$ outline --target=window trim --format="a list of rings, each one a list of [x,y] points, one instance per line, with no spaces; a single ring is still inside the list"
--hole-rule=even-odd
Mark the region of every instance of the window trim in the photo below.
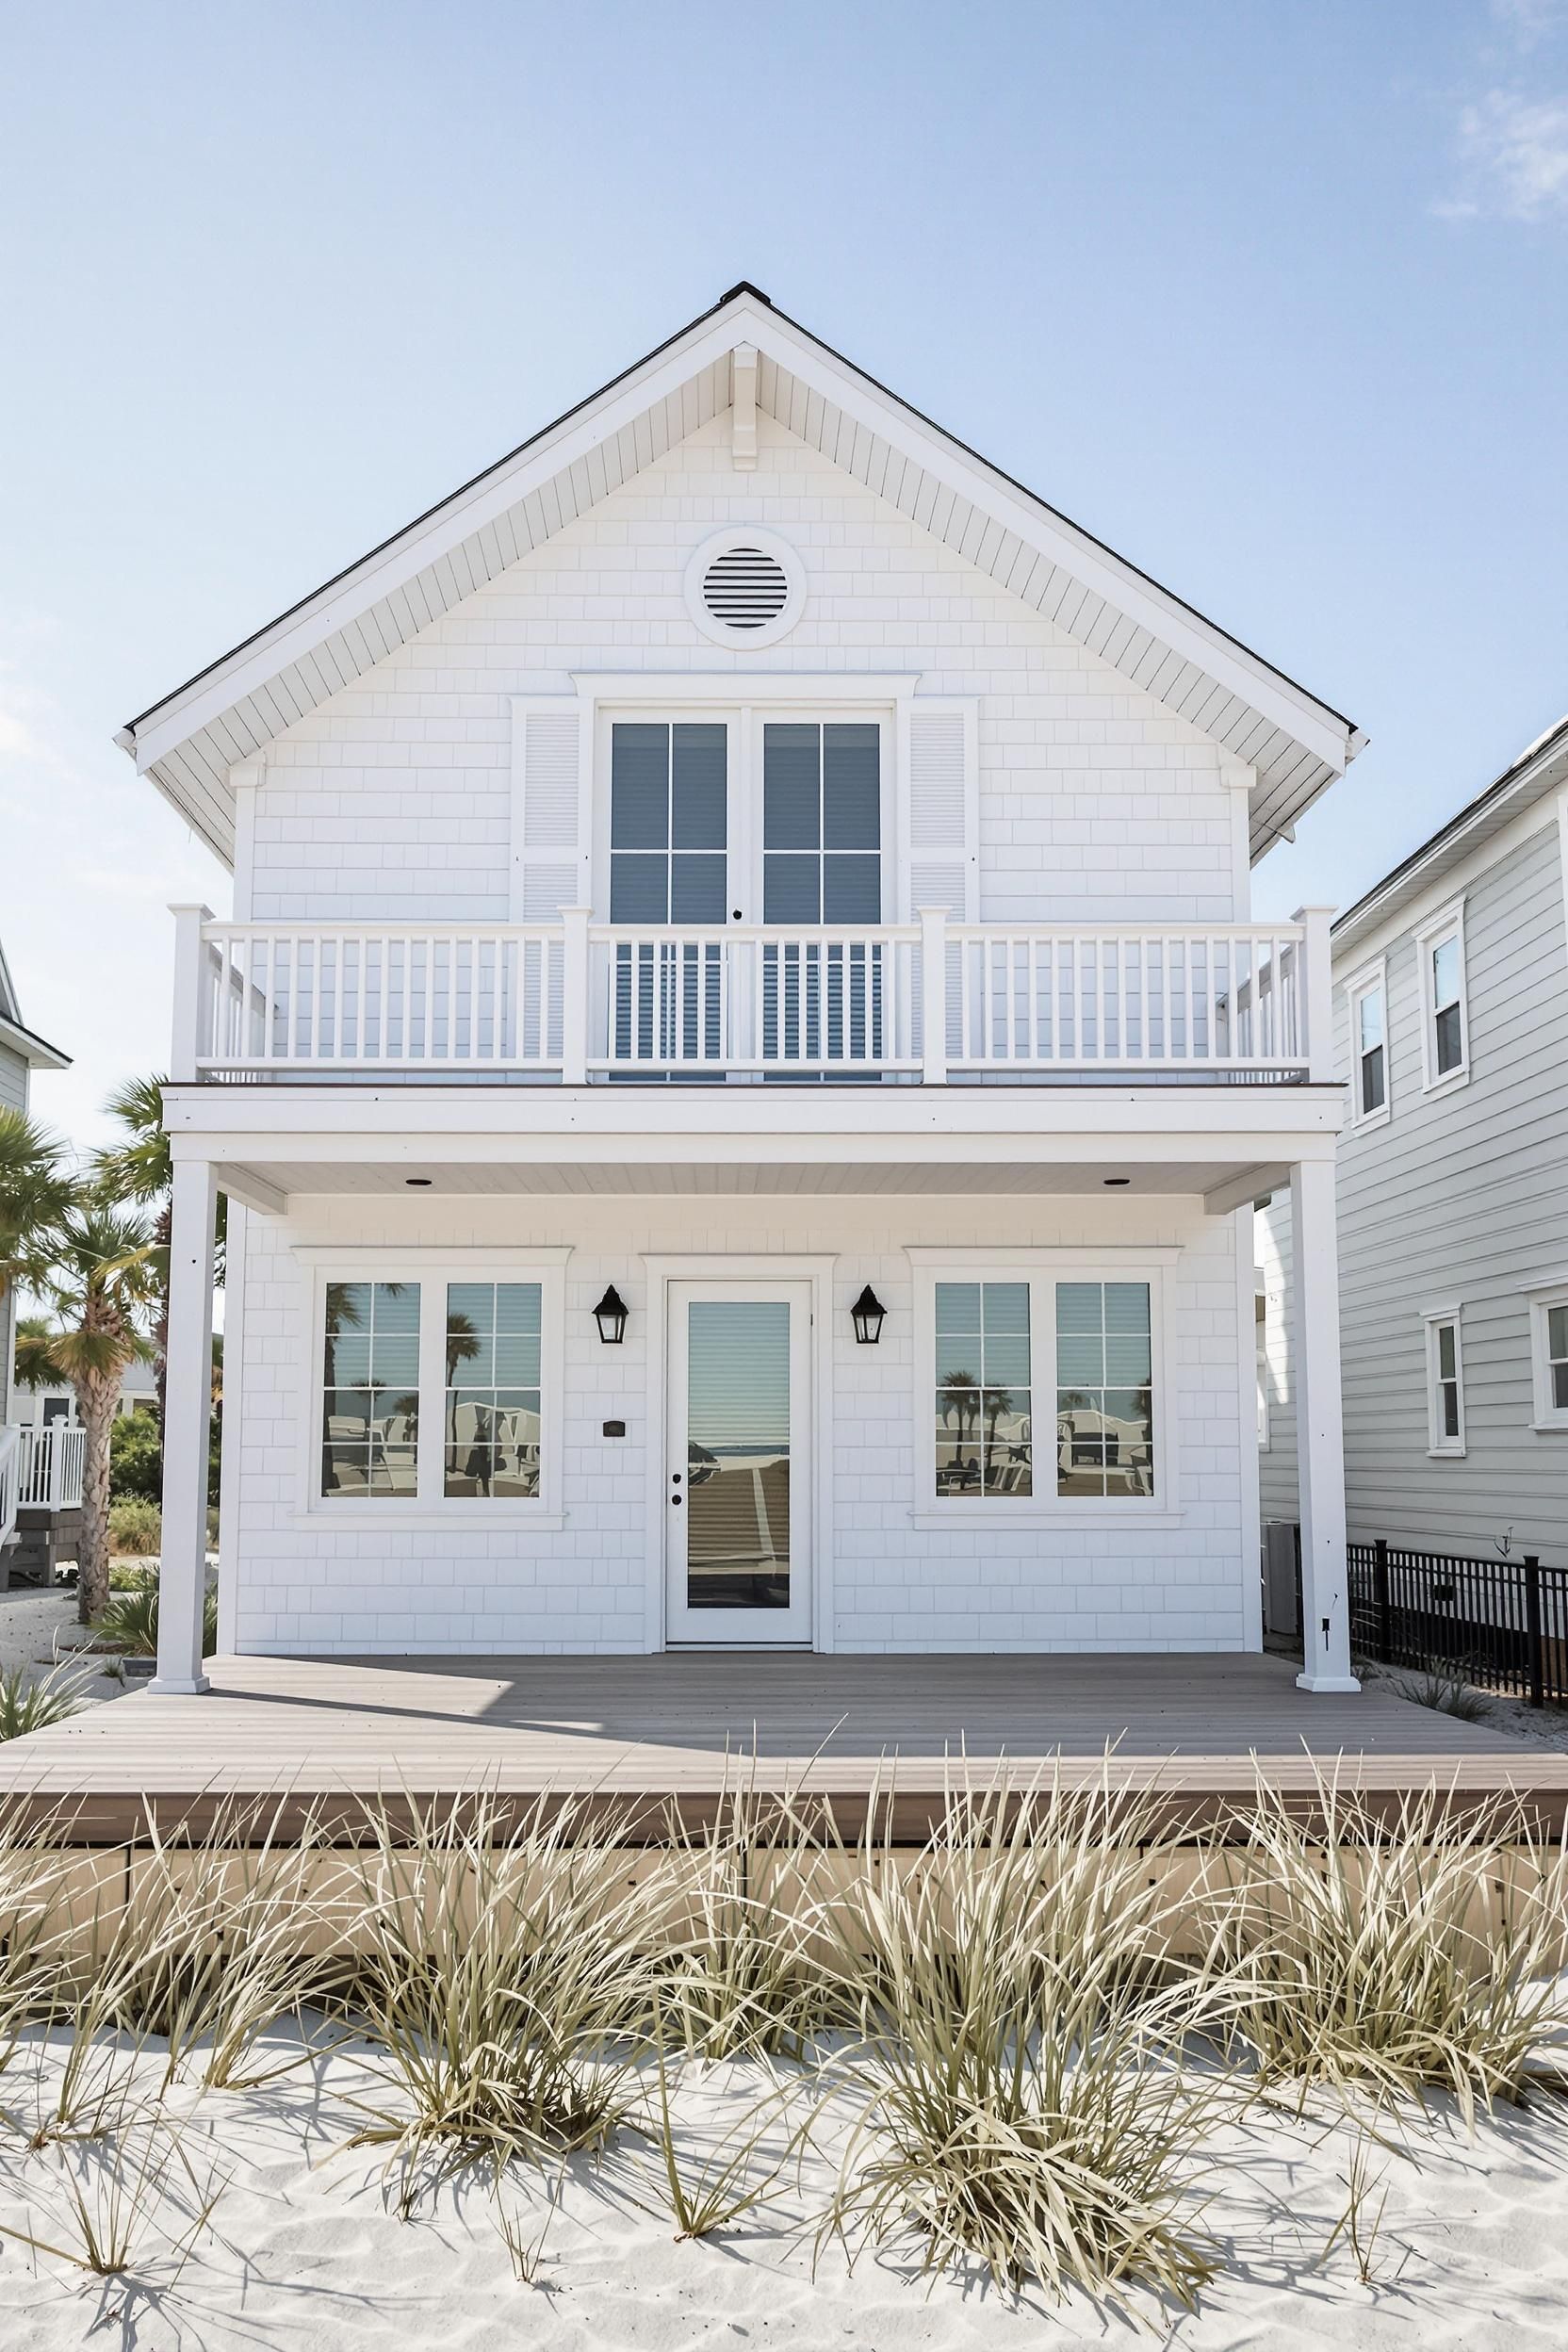
[[[1380,956],[1353,973],[1345,983],[1348,1013],[1348,1085],[1351,1129],[1364,1132],[1389,1122],[1392,1104],[1390,1026],[1386,956]],[[1380,997],[1382,1009],[1383,1102],[1372,1110],[1364,1109],[1362,1099],[1362,1054],[1360,1042],[1360,1009],[1362,1002],[1374,992]]]
[[[562,1486],[565,1418],[564,1272],[571,1248],[402,1248],[381,1244],[354,1247],[301,1246],[293,1253],[304,1272],[305,1325],[299,1368],[301,1444],[296,1526],[397,1529],[477,1527],[557,1532],[564,1526]],[[531,1500],[444,1494],[445,1288],[453,1280],[539,1282],[541,1290],[541,1395],[540,1494]],[[416,1494],[412,1500],[333,1499],[319,1492],[324,1408],[320,1348],[329,1283],[347,1282],[416,1282],[420,1286],[418,1422]]]
[[[1568,1307],[1568,1273],[1526,1288],[1529,1314],[1533,1418],[1530,1426],[1534,1431],[1544,1434],[1568,1433],[1568,1406],[1558,1407],[1553,1400],[1550,1372],[1548,1313],[1554,1308]]]
[[[1471,1072],[1471,1036],[1464,916],[1465,901],[1462,895],[1435,912],[1414,934],[1422,1020],[1423,1091],[1430,1096],[1467,1085]],[[1431,968],[1434,952],[1450,938],[1458,941],[1459,1005],[1462,1032],[1462,1058],[1451,1070],[1440,1072],[1437,1066],[1436,1016]]]
[[[1455,1302],[1422,1310],[1425,1337],[1429,1459],[1462,1459],[1468,1450],[1462,1337],[1462,1302]],[[1459,1428],[1457,1437],[1446,1436],[1443,1427],[1439,1346],[1441,1331],[1451,1327],[1454,1333],[1454,1376]]]
[[[767,721],[875,724],[879,728],[881,914],[877,924],[775,924],[766,927],[782,937],[807,933],[872,932],[893,925],[901,900],[901,848],[897,830],[899,731],[896,695],[873,690],[887,681],[850,678],[813,681],[815,692],[784,694],[776,682],[769,691],[737,692],[749,681],[738,680],[727,695],[705,694],[698,679],[689,699],[671,694],[627,699],[595,697],[593,738],[591,888],[595,921],[608,923],[611,900],[611,817],[612,731],[615,724],[724,724],[727,727],[727,841],[726,926],[739,917],[747,928],[761,929],[763,902],[762,731]],[[622,924],[617,929],[640,932],[668,931],[674,936],[724,927],[677,924]]]
[[[910,1407],[913,1419],[914,1494],[909,1517],[919,1530],[1035,1528],[1084,1529],[1127,1524],[1152,1527],[1179,1526],[1182,1514],[1174,1429],[1176,1386],[1169,1277],[1181,1251],[1170,1247],[991,1250],[923,1246],[906,1249],[913,1275],[913,1355]],[[1148,1282],[1151,1294],[1154,1494],[1149,1497],[1063,1497],[1053,1492],[1027,1496],[939,1496],[936,1492],[936,1444],[931,1405],[936,1348],[936,1288],[939,1281],[1028,1282],[1031,1288],[1031,1364],[1049,1368],[1045,1387],[1054,1395],[1055,1384],[1054,1284],[1059,1281]],[[1031,1392],[1037,1397],[1041,1383],[1032,1378]]]

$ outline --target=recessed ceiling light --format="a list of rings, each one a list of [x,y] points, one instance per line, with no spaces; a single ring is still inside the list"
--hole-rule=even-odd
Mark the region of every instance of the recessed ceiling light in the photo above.
[[[422,1177],[411,1177],[404,1180],[407,1186],[414,1188],[428,1188],[431,1184],[433,1180]]]
[[[1132,1180],[1125,1176],[1111,1176],[1102,1179],[1102,1184],[1108,1187],[1123,1187],[1128,1185]]]

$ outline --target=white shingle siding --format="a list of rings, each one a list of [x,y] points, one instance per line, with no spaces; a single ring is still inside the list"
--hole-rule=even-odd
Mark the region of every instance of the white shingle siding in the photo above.
[[[733,470],[727,416],[698,433],[269,746],[254,813],[252,914],[257,919],[505,921],[508,913],[510,695],[565,690],[573,669],[921,671],[923,692],[979,697],[981,917],[984,921],[1220,922],[1246,914],[1235,903],[1233,810],[1215,743],[832,464],[764,418],[756,473]],[[681,580],[691,551],[718,528],[760,520],[799,549],[809,593],[805,617],[777,646],[731,653],[700,636],[686,612]]]
[[[1568,1269],[1568,964],[1561,845],[1556,817],[1544,809],[1539,830],[1492,863],[1483,850],[1445,881],[1444,897],[1463,894],[1471,1076],[1465,1086],[1428,1097],[1422,1087],[1420,972],[1412,930],[1399,930],[1386,944],[1390,1117],[1385,1124],[1344,1134],[1339,1147],[1338,1187],[1348,1514],[1351,1541],[1391,1540],[1442,1552],[1492,1557],[1495,1541],[1511,1528],[1513,1550],[1568,1565],[1568,1437],[1534,1430],[1527,1285]],[[1466,1451],[1462,1458],[1429,1458],[1424,1310],[1461,1304]],[[1278,1309],[1289,1266],[1289,1200],[1282,1194],[1265,1215],[1260,1244],[1268,1277],[1271,1362],[1287,1385],[1287,1340]],[[1264,1517],[1295,1518],[1293,1407],[1275,1408],[1273,1450],[1263,1458]],[[1366,959],[1353,955],[1336,973],[1339,1068],[1349,1069],[1344,984]]]
[[[828,1462],[834,1525],[832,1615],[817,1642],[851,1650],[1232,1650],[1246,1647],[1248,1583],[1258,1572],[1243,1535],[1241,1417],[1236,1348],[1235,1219],[1206,1217],[1196,1200],[1107,1204],[1063,1199],[1039,1203],[992,1198],[906,1200],[447,1200],[437,1206],[344,1197],[298,1201],[288,1220],[246,1218],[237,1527],[232,1533],[233,1641],[241,1651],[640,1651],[647,1645],[651,1580],[646,1446],[663,1440],[646,1425],[647,1278],[643,1254],[780,1252],[836,1255],[833,1321],[835,1414]],[[1180,1512],[1176,1527],[924,1530],[914,1527],[914,1431],[910,1247],[1100,1247],[1118,1244],[1179,1249],[1168,1284],[1174,1336]],[[574,1246],[565,1280],[564,1527],[560,1532],[332,1526],[301,1514],[302,1412],[317,1338],[304,1328],[311,1283],[294,1248],[346,1243],[475,1248],[478,1276],[484,1247]],[[857,1348],[847,1309],[868,1279],[890,1310],[880,1346]],[[623,1348],[599,1344],[590,1310],[609,1281],[632,1308]],[[625,1441],[601,1436],[608,1417],[627,1419]]]

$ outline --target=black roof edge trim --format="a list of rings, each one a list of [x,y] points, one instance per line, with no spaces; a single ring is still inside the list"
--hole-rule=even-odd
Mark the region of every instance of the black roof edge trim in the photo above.
[[[750,281],[741,280],[711,305],[597,388],[397,530],[126,723],[129,733],[376,558],[638,373],[744,294],[760,302],[808,342],[857,375],[923,426],[935,433],[1020,495],[1272,676],[1336,719],[1352,737],[1361,732],[1348,717],[1153,577],[891,389],[782,309]]]
[[[0,1012],[0,1023],[41,1048],[66,1067],[74,1066],[74,1058],[19,1020]]]
[[[1331,933],[1346,927],[1383,892],[1393,887],[1454,833],[1481,813],[1491,802],[1502,796],[1532,768],[1568,747],[1568,714],[1517,757],[1504,772],[1376,883],[1331,923]]]

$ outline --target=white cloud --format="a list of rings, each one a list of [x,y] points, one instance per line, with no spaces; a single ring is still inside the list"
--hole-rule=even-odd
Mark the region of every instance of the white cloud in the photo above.
[[[1507,27],[1520,46],[1527,49],[1555,31],[1568,17],[1568,0],[1491,0],[1491,12],[1494,20]]]
[[[1504,90],[1492,90],[1479,103],[1465,107],[1459,122],[1459,151],[1463,169],[1461,191],[1435,203],[1430,209],[1441,219],[1464,220],[1485,214],[1527,222],[1568,216],[1568,95],[1533,101]]]

